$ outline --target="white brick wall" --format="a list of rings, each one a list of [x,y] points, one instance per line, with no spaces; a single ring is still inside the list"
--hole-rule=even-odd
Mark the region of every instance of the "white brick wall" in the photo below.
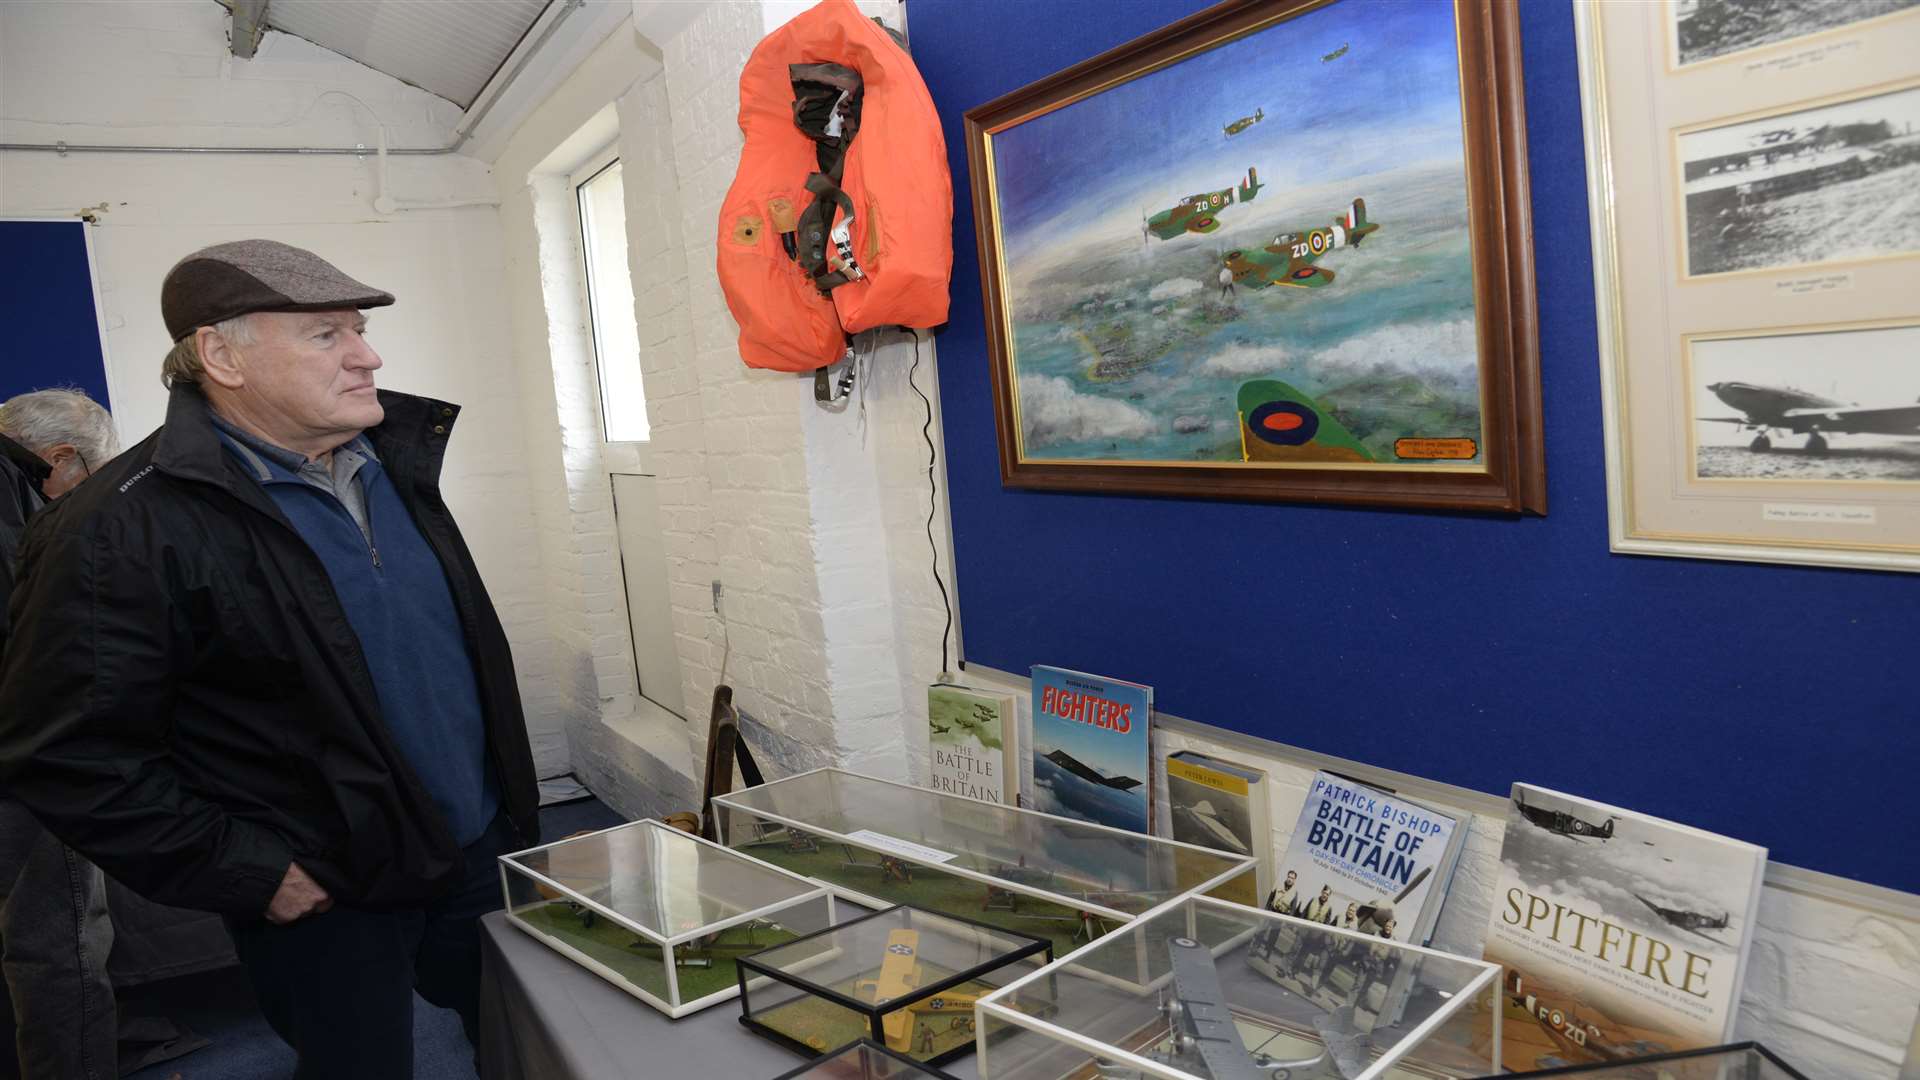
[[[381,384],[463,403],[442,483],[506,626],[541,765],[564,767],[565,741],[552,713],[555,683],[535,551],[518,541],[530,529],[530,495],[505,317],[509,296],[498,217],[490,206],[380,216],[373,211],[374,162],[357,157],[0,153],[0,215],[70,217],[79,207],[106,205],[93,235],[116,419],[129,446],[145,437],[164,418],[165,398],[156,373],[169,342],[157,305],[160,280],[176,259],[202,245],[259,235],[311,248],[350,272],[397,294],[399,303],[372,314],[372,340],[386,361]],[[295,38],[270,32],[252,61],[236,61],[228,54],[224,11],[209,2],[0,3],[0,141],[154,145],[374,145],[379,117],[395,146],[445,146],[460,112],[452,104]],[[493,189],[484,163],[454,156],[394,159],[391,180],[399,198],[486,197]]]

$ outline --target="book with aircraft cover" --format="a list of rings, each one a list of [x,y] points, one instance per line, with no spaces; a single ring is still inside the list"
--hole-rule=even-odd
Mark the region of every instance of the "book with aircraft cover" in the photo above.
[[[1178,751],[1166,759],[1166,816],[1170,839],[1256,858],[1256,873],[1251,879],[1245,875],[1211,893],[1221,898],[1255,907],[1271,887],[1272,849],[1269,785],[1265,772],[1193,751]]]
[[[1037,664],[1032,669],[1031,807],[1039,811],[1144,833],[1150,827],[1150,722],[1153,690],[1142,684]]]
[[[1276,883],[1265,899],[1268,909],[1308,920],[1421,945],[1429,941],[1463,844],[1466,825],[1462,820],[1396,794],[1322,771],[1315,773],[1288,848],[1275,869]]]
[[[1731,1040],[1766,860],[1766,849],[1634,812],[1524,784],[1513,786],[1484,958],[1504,965],[1503,1061],[1507,1070],[1522,1071],[1718,1045]]]
[[[1014,804],[1018,786],[1017,775],[1010,786],[1007,775],[1009,763],[1018,764],[1017,693],[935,682],[928,689],[930,763],[927,786],[936,791],[1010,805]]]

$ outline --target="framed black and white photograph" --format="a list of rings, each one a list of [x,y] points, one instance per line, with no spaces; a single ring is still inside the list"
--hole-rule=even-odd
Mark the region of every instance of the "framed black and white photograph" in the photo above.
[[[1688,272],[1695,276],[1746,270],[1768,270],[1920,252],[1920,213],[1902,209],[1920,186],[1920,81],[1904,87],[1730,123],[1681,131],[1675,136],[1682,174]]]
[[[1824,484],[1883,483],[1920,484],[1920,323],[1847,328],[1827,328],[1732,336],[1701,335],[1687,340],[1694,424],[1693,473],[1696,480],[1812,481]]]
[[[1831,3],[1674,4],[1576,0],[1607,475],[1609,548],[1616,553],[1920,572],[1920,260],[1920,5]],[[1676,66],[1659,44],[1673,40],[1675,19],[1686,20],[1694,63]],[[1708,54],[1741,57],[1736,63],[1705,63]]]
[[[1789,42],[1920,8],[1920,0],[1674,0],[1670,5],[1670,38],[1678,66],[1694,65],[1763,47]]]

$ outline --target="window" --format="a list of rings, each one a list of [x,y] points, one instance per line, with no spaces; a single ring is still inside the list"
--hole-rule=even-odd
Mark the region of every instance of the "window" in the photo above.
[[[601,399],[604,434],[608,442],[637,442],[649,439],[632,285],[627,256],[627,237],[621,162],[603,154],[576,175],[585,275]]]

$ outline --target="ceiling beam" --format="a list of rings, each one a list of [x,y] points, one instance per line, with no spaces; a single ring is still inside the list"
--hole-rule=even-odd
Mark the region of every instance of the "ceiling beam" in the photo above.
[[[266,28],[268,0],[230,0],[232,20],[230,42],[232,54],[239,59],[252,59]]]

